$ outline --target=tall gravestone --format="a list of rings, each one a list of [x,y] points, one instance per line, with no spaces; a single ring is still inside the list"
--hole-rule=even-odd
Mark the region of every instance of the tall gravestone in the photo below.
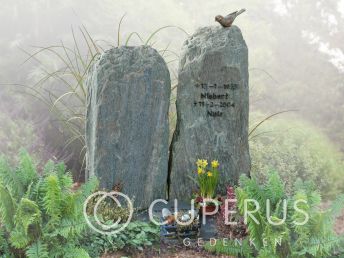
[[[169,131],[168,114],[171,88],[169,71],[163,59],[157,51],[147,46],[140,47],[124,47],[114,48],[104,53],[91,70],[86,81],[88,88],[86,133],[87,149],[87,176],[97,176],[100,182],[100,187],[111,190],[115,184],[121,184],[123,193],[134,199],[134,206],[140,208],[147,208],[154,199],[165,198],[168,167],[168,147]]]
[[[184,43],[182,56],[179,67],[179,79],[176,105],[177,111],[177,124],[172,143],[171,154],[170,181],[170,198],[186,199],[190,195],[193,182],[188,176],[196,176],[196,159],[217,159],[220,163],[220,176],[219,189],[224,191],[227,184],[237,183],[240,174],[248,174],[250,169],[250,160],[248,142],[249,89],[248,82],[248,50],[240,29],[235,26],[226,29],[219,26],[201,28]]]

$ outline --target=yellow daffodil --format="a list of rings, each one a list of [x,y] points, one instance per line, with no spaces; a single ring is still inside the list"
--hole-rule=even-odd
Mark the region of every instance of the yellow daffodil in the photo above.
[[[203,169],[204,168],[206,168],[208,164],[207,160],[202,160]]]
[[[219,178],[219,171],[216,169],[220,166],[218,160],[214,160],[210,159],[208,165],[208,160],[206,159],[199,159],[196,161],[197,169],[197,174],[198,174],[196,178],[200,189],[201,196],[203,197],[207,197],[211,198],[215,196],[216,192],[216,190]]]
[[[196,163],[197,166],[202,168],[206,168],[208,164],[207,160],[202,159],[198,159]]]
[[[217,168],[219,167],[219,163],[218,160],[213,160],[211,163],[212,168],[216,169]]]

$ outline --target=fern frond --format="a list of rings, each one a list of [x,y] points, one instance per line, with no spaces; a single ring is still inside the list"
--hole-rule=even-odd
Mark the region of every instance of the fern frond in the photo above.
[[[54,257],[73,258],[90,258],[90,257],[87,251],[73,243],[68,242],[64,243],[60,241],[53,244],[52,244],[50,249],[49,250],[49,257]]]
[[[276,171],[271,171],[269,176],[268,181],[264,189],[265,193],[265,197],[271,201],[272,207],[275,207],[277,203],[281,200],[285,198],[285,189],[284,184],[281,179],[279,175]]]
[[[24,248],[30,243],[31,239],[30,237],[24,234],[20,231],[13,230],[10,234],[10,238],[9,239],[12,246],[18,249],[20,249]]]
[[[48,248],[46,244],[42,243],[41,241],[37,241],[27,248],[26,252],[26,256],[29,258],[48,258],[50,257],[48,252]]]
[[[66,258],[91,258],[88,253],[84,249],[77,247],[71,247],[67,248],[63,257]]]
[[[9,167],[7,162],[4,157],[0,157],[0,183],[1,183],[8,188],[7,189],[11,192],[12,196],[14,199],[19,200],[22,196],[24,192],[23,186],[20,179],[19,178],[18,174],[17,174]]]
[[[95,177],[91,177],[87,182],[80,187],[80,190],[82,194],[83,201],[98,189],[99,185],[99,182],[97,178]]]
[[[81,219],[70,220],[72,219],[62,219],[60,223],[50,235],[61,236],[66,239],[72,239],[70,238],[80,237],[85,229],[87,228],[87,225],[83,218],[79,218]]]
[[[43,175],[48,176],[46,175],[50,175],[54,173],[55,173],[55,165],[53,161],[49,160],[45,165],[43,169]]]
[[[17,211],[14,217],[14,221],[16,226],[16,230],[21,231],[23,235],[28,235],[29,226],[34,226],[36,231],[34,235],[37,235],[37,227],[42,224],[41,223],[41,212],[38,206],[35,202],[25,198],[22,198],[21,201],[18,206]],[[32,227],[31,230],[33,230]]]
[[[264,249],[260,250],[258,255],[257,258],[281,258],[281,257],[275,254],[271,253],[271,251],[267,249]]]
[[[266,202],[267,198],[265,191],[262,186],[258,184],[258,183],[255,179],[251,179],[246,176],[247,175],[242,175],[240,178],[239,184],[242,189],[246,192],[248,200],[249,199],[253,199],[257,200],[261,204]],[[265,211],[265,205],[261,205],[264,206],[260,208],[264,211]]]
[[[81,214],[81,207],[77,205],[76,201],[77,197],[75,193],[72,194],[68,192],[64,192],[63,194],[64,196],[63,200],[61,202],[61,211],[64,217],[69,218],[74,218]]]
[[[227,240],[229,241],[221,240],[217,240],[215,244],[210,242],[206,243],[204,247],[206,251],[212,252],[218,254],[222,254],[234,256],[241,256],[246,258],[250,258],[253,257],[253,252],[248,240],[246,239],[241,242],[241,243],[237,241],[233,240]]]
[[[311,255],[315,257],[322,257],[326,258],[331,256],[334,252],[336,248],[341,247],[342,242],[343,244],[343,239],[339,237],[335,236],[323,237],[314,236],[309,239],[308,243],[304,246],[301,252],[298,252],[298,254],[305,255]]]
[[[42,201],[41,200],[41,196],[43,195],[44,191],[43,187],[44,183],[44,181],[43,177],[39,177],[37,181],[31,186],[31,190],[30,193],[27,198],[31,199],[40,205],[42,204],[38,202]]]
[[[26,150],[22,149],[20,150],[19,159],[19,166],[16,172],[17,172],[20,181],[24,189],[26,189],[30,183],[37,179],[38,176],[35,165],[32,159]]]
[[[248,215],[247,222],[247,227],[251,237],[254,241],[258,248],[263,245],[261,236],[264,232],[264,228],[267,224],[262,215],[262,212],[257,212],[253,215],[258,222],[258,223],[252,218]],[[251,192],[258,192],[252,188],[254,184],[254,180],[248,179],[243,185],[246,189],[239,187],[236,190],[236,194],[238,202],[237,202],[240,215],[244,216],[246,210],[245,207],[245,201],[249,199],[257,200]],[[248,202],[247,204],[249,210],[255,210],[255,207],[252,202]],[[260,204],[260,208],[262,211],[262,202],[265,206],[265,200],[258,201]],[[248,185],[248,187],[246,187],[246,182]],[[264,195],[262,193],[261,197]]]
[[[339,216],[343,210],[344,204],[344,194],[342,194],[338,196],[337,197],[333,203],[331,205],[330,212],[330,216],[333,218],[335,218]]]
[[[66,169],[65,164],[61,162],[61,163],[56,164],[55,166],[55,170],[58,177],[60,178],[65,175],[66,175]]]
[[[13,218],[15,214],[16,209],[16,205],[9,190],[4,185],[0,184],[0,212],[1,220],[4,225],[8,231],[11,231],[14,227],[14,223]]]
[[[5,231],[6,230],[2,227],[0,227],[0,254],[9,254],[9,245],[8,241]]]
[[[48,215],[55,220],[58,220],[61,216],[61,202],[63,198],[61,188],[59,184],[59,181],[57,176],[52,174],[53,175],[50,175],[45,178],[43,187],[44,193],[43,201],[44,207]]]
[[[70,172],[66,173],[62,175],[58,176],[59,177],[60,185],[62,190],[70,191],[72,187],[73,183],[73,179],[71,174],[69,173]]]
[[[31,182],[28,186],[26,191],[24,195],[23,194],[23,198],[25,198],[30,199],[30,198],[32,194],[32,189],[34,185],[34,182]]]

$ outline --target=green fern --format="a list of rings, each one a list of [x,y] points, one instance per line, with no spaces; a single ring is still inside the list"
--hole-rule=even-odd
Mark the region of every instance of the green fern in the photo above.
[[[15,231],[20,232],[23,238],[24,237],[28,237],[27,241],[28,243],[30,240],[29,235],[38,235],[40,230],[41,220],[41,211],[40,211],[38,206],[35,202],[25,198],[22,198],[18,206],[16,213],[14,217],[15,227]]]
[[[6,234],[6,233],[3,227],[0,227],[0,257],[10,257],[10,248]]]
[[[0,210],[1,220],[7,229],[12,230],[14,227],[14,223],[13,218],[15,214],[16,206],[11,193],[10,192],[5,186],[0,183]]]
[[[30,242],[31,238],[28,236],[23,234],[21,231],[14,230],[10,232],[10,236],[9,240],[12,246],[18,249],[24,249]]]
[[[36,242],[27,248],[26,253],[27,257],[30,258],[49,258],[49,254],[47,245],[42,243],[41,241],[38,241]]]
[[[97,178],[95,177],[91,177],[87,182],[80,187],[81,191],[79,192],[81,193],[80,197],[82,201],[83,201],[94,192],[94,189],[98,189],[99,185],[99,182]]]
[[[250,199],[258,200],[260,210],[253,214],[259,224],[249,216],[247,220],[247,226],[249,233],[248,239],[254,243],[253,245],[244,246],[238,246],[235,241],[230,241],[226,246],[220,241],[214,246],[208,244],[204,247],[209,251],[220,254],[224,254],[242,257],[249,257],[253,254],[260,258],[282,258],[286,257],[295,258],[327,258],[332,256],[344,243],[344,236],[337,236],[334,231],[334,227],[335,217],[341,214],[344,204],[344,195],[339,196],[333,203],[330,209],[326,211],[320,210],[321,197],[318,191],[316,191],[312,183],[297,180],[295,184],[295,189],[294,193],[288,194],[285,193],[284,185],[279,176],[276,172],[271,172],[270,176],[265,184],[258,184],[256,180],[243,176],[240,178],[240,187],[236,188],[237,205],[239,213],[243,216],[245,213],[245,200]],[[266,208],[267,198],[271,203],[271,210],[270,219],[275,222],[281,221],[283,213],[283,205],[281,199],[286,199],[288,203],[287,208],[287,220],[282,224],[277,226],[269,223],[266,214]],[[298,203],[297,207],[305,212],[309,215],[309,221],[304,225],[295,225],[294,221],[301,223],[305,219],[305,215],[295,210],[292,204],[299,200],[307,201]],[[255,205],[252,201],[247,204],[249,210],[255,210]]]
[[[66,258],[90,258],[90,257],[86,250],[83,249],[78,247],[69,247],[71,248],[66,248],[66,249],[65,253],[63,257]]]
[[[22,196],[24,191],[23,186],[20,179],[19,180],[19,175],[9,167],[7,162],[4,157],[0,157],[0,184],[7,187],[11,193],[11,195],[18,198],[18,201]]]
[[[20,160],[18,168],[16,171],[20,181],[23,188],[27,188],[30,184],[38,178],[38,175],[34,164],[33,161],[30,156],[25,150],[21,149],[19,154]]]
[[[330,215],[330,217],[334,218],[338,217],[342,213],[344,205],[344,194],[338,196],[337,197],[333,203],[332,204],[329,211]],[[334,222],[334,220],[331,221]]]
[[[43,185],[44,195],[43,199],[44,207],[47,213],[50,217],[56,221],[61,217],[61,203],[63,198],[61,189],[58,178],[55,174],[51,174],[46,177]]]
[[[0,159],[0,199],[1,231],[0,240],[6,236],[12,248],[7,245],[0,243],[0,256],[5,253],[7,257],[23,257],[24,252],[27,257],[89,257],[86,251],[81,248],[79,242],[87,230],[87,225],[84,220],[83,215],[83,202],[88,195],[95,191],[98,184],[97,180],[93,179],[78,190],[73,192],[71,189],[73,182],[70,173],[66,172],[64,164],[55,164],[49,161],[44,168],[42,175],[38,175],[34,164],[31,158],[25,151],[20,152],[20,161],[18,167],[14,170],[10,169],[4,159]]]
[[[56,165],[53,161],[49,160],[44,166],[43,169],[43,175],[48,175],[54,172],[57,172],[55,171]]]
[[[204,247],[206,251],[212,252],[218,254],[224,254],[234,256],[238,256],[248,258],[254,257],[253,254],[252,249],[250,245],[249,240],[246,239],[242,241],[242,242],[234,240],[227,240],[229,241],[221,240],[217,240],[215,244],[210,242],[207,242]]]
[[[264,188],[265,193],[265,197],[270,200],[273,207],[281,200],[285,198],[285,189],[284,184],[279,176],[277,172],[270,172],[270,176],[266,185]]]
[[[70,191],[72,187],[73,183],[73,179],[71,174],[70,173],[66,173],[61,175],[58,174],[59,182],[60,180],[60,185],[63,191]]]

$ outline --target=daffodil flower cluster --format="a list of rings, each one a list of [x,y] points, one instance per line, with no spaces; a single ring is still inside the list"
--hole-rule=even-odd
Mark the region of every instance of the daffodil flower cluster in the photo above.
[[[206,198],[213,198],[216,192],[216,188],[218,183],[219,174],[218,167],[219,169],[219,164],[218,160],[214,160],[210,162],[210,167],[209,169],[208,162],[208,161],[204,159],[198,159],[196,163],[197,167],[197,181],[200,189],[201,197]]]

